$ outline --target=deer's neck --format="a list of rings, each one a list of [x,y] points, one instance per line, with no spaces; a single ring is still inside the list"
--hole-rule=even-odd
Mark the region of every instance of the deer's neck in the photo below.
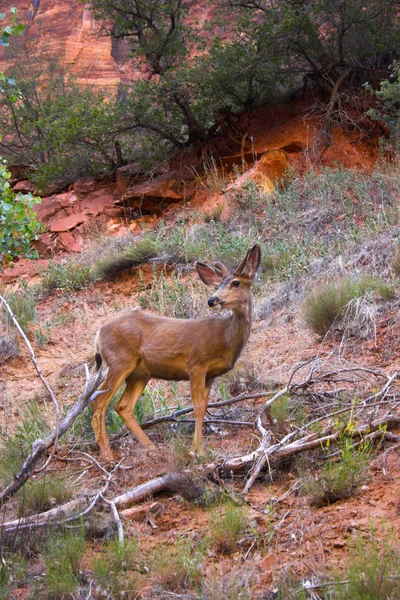
[[[233,356],[233,361],[235,362],[239,356],[249,337],[251,331],[252,317],[252,303],[250,298],[247,305],[234,310],[231,315],[227,320],[226,338],[227,346],[231,349]]]

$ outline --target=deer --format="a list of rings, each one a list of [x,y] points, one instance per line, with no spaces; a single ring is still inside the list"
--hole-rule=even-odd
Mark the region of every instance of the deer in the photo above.
[[[202,429],[211,387],[214,380],[233,368],[249,337],[252,323],[252,305],[251,290],[261,259],[261,248],[257,243],[248,249],[244,259],[232,273],[220,261],[210,265],[200,262],[194,264],[202,283],[217,289],[208,300],[208,306],[212,309],[225,309],[229,311],[224,316],[188,319],[172,318],[155,314],[138,307],[102,326],[96,334],[95,343],[96,370],[99,371],[104,363],[109,369],[100,389],[102,393],[92,403],[93,414],[92,425],[102,458],[106,462],[113,462],[114,458],[106,431],[105,412],[112,397],[125,381],[126,387],[115,409],[122,418],[127,428],[139,442],[153,450],[157,448],[141,428],[134,415],[134,408],[151,378],[169,381],[189,380],[194,411],[195,427],[192,451],[196,454],[203,453]]]

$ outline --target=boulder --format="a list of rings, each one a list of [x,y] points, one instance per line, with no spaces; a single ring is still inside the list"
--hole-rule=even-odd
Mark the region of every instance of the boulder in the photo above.
[[[266,193],[272,193],[276,183],[283,180],[291,164],[287,153],[280,149],[272,150],[264,154],[258,162],[250,169],[237,178],[234,183],[227,187],[228,189],[235,190],[240,190],[243,184],[249,180],[253,181]]]
[[[49,223],[49,230],[54,233],[65,232],[75,228],[78,225],[86,221],[87,217],[82,213],[75,213],[60,218],[56,217],[53,221]]]
[[[69,252],[76,253],[81,253],[84,247],[84,242],[82,237],[79,232],[75,231],[73,232],[67,231],[60,234],[58,239],[60,244],[63,248]]]
[[[82,194],[86,194],[95,190],[98,185],[95,178],[87,176],[88,177],[83,177],[77,180],[73,185],[73,189],[75,193],[80,195]]]
[[[143,211],[159,214],[170,204],[179,202],[183,200],[183,195],[176,191],[180,183],[180,179],[178,178],[176,173],[171,173],[157,178],[156,180],[138,184],[128,189],[121,200],[116,203],[126,206],[138,208]]]
[[[256,173],[260,178],[267,177],[274,184],[283,180],[290,166],[290,162],[288,153],[281,149],[276,150],[272,150],[263,155],[255,167]]]
[[[21,180],[23,181],[18,181],[13,187],[13,191],[16,193],[21,193],[25,194],[30,193],[34,193],[35,191],[35,184],[31,182],[28,180]]]
[[[118,191],[122,194],[125,194],[129,188],[137,183],[139,179],[143,174],[143,170],[135,163],[121,167],[116,170],[116,183]]]

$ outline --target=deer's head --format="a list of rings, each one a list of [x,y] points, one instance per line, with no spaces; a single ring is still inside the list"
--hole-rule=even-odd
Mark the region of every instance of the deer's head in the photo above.
[[[218,262],[211,266],[198,262],[194,265],[202,281],[208,286],[217,287],[215,293],[209,298],[208,303],[209,307],[213,308],[219,306],[224,309],[237,310],[245,310],[249,302],[251,285],[253,284],[261,258],[261,250],[259,245],[256,244],[248,250],[244,259],[234,271],[231,275],[224,264]]]

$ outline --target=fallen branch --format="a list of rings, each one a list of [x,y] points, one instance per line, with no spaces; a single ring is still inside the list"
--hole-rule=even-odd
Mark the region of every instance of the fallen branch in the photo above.
[[[58,427],[43,440],[39,439],[33,442],[31,451],[24,461],[20,470],[14,477],[13,481],[0,492],[0,507],[9,500],[24,484],[31,476],[35,467],[40,459],[51,446],[71,428],[79,414],[100,394],[105,391],[96,391],[98,387],[104,380],[106,374],[100,371],[96,373],[94,379],[90,379],[89,371],[85,364],[86,378],[84,392],[68,412],[65,418],[60,422]]]

